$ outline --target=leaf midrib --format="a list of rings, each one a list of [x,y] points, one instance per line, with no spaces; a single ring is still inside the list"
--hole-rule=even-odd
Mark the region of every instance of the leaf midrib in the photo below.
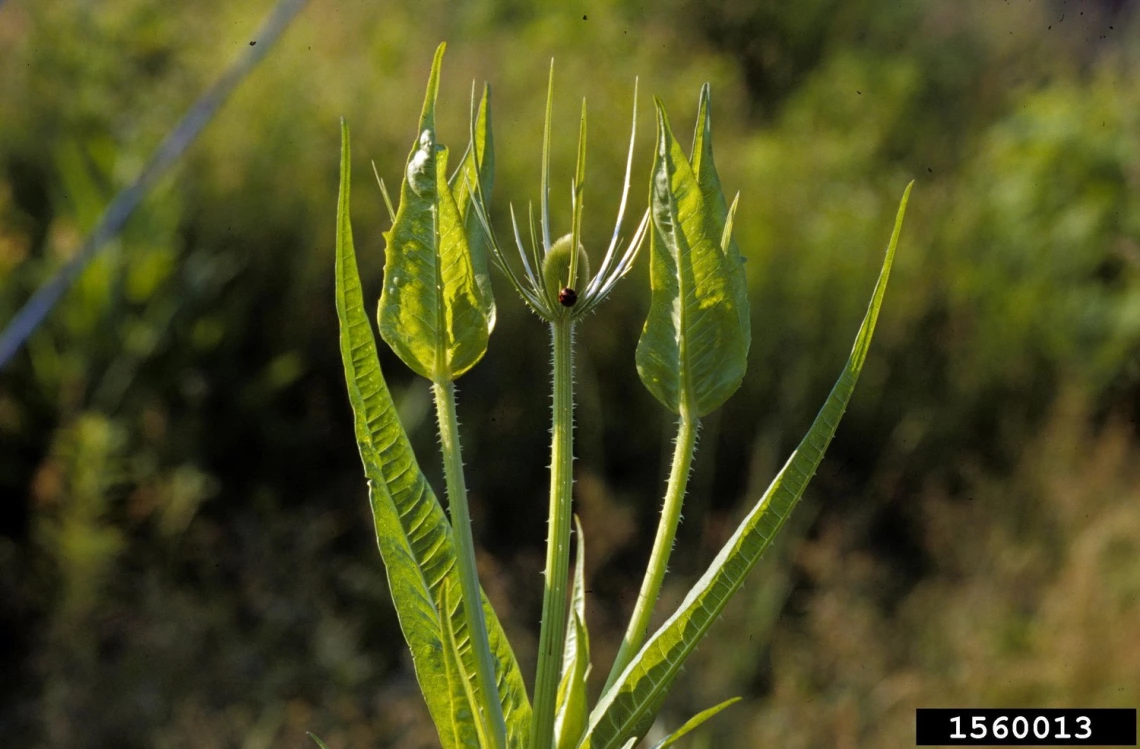
[[[685,239],[676,199],[674,198],[672,179],[670,179],[667,193],[672,243],[676,260],[679,303],[678,318],[678,354],[681,378],[678,408],[682,418],[689,420],[695,411],[691,369],[688,353],[688,308],[691,301],[696,302],[695,298],[690,301],[682,261],[687,259],[691,265],[691,249]],[[673,159],[672,138],[670,137],[670,147],[666,149],[663,165],[668,175],[671,171],[669,162]],[[686,245],[687,252],[682,251],[682,242]],[[690,192],[687,188],[682,198]]]
[[[434,276],[434,301],[436,324],[435,349],[435,359],[433,368],[434,382],[441,384],[451,381],[451,374],[447,366],[447,352],[449,348],[449,333],[446,324],[443,277],[441,264],[442,258],[440,252],[439,207],[441,199],[440,195],[437,163],[436,186],[436,195],[434,203],[430,208],[432,223],[431,238],[433,245],[430,249]]]

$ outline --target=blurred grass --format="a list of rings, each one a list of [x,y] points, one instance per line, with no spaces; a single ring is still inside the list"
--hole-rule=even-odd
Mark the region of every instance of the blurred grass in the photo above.
[[[1123,3],[970,2],[634,3],[612,0],[557,10],[529,0],[346,4],[315,0],[0,379],[0,728],[9,743],[51,746],[305,746],[311,729],[332,746],[431,746],[434,741],[395,625],[367,514],[336,351],[331,262],[339,115],[350,120],[357,142],[355,225],[367,293],[378,296],[386,215],[367,162],[395,185],[410,146],[432,49],[447,39],[439,133],[453,147],[464,143],[471,78],[492,83],[497,144],[496,225],[504,228],[507,204],[537,199],[545,66],[555,57],[554,229],[567,223],[578,99],[591,107],[585,245],[604,246],[617,208],[634,75],[642,82],[633,212],[643,209],[652,138],[650,93],[662,96],[680,133],[694,115],[700,83],[712,81],[717,160],[726,189],[742,191],[737,238],[749,261],[754,338],[745,389],[706,423],[666,600],[677,601],[802,434],[840,367],[869,291],[902,186],[919,179],[877,340],[858,394],[809,497],[814,507],[717,628],[667,707],[665,726],[739,692],[749,701],[721,715],[693,745],[880,746],[908,743],[913,707],[961,704],[1135,705],[1140,693],[1137,432],[1140,409],[1140,249],[1137,20]],[[239,53],[270,4],[10,1],[0,12],[0,322],[73,253],[101,210],[204,87]],[[582,330],[577,504],[590,538],[595,657],[611,658],[648,552],[669,447],[667,422],[637,381],[632,354],[647,303],[643,266]],[[486,359],[467,377],[459,398],[481,569],[526,670],[533,661],[545,524],[547,333],[499,286],[500,321]],[[426,393],[391,355],[383,360],[426,471],[439,475]]]

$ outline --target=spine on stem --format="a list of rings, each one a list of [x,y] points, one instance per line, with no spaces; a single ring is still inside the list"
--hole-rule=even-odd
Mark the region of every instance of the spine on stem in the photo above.
[[[496,749],[506,749],[506,727],[495,679],[493,662],[483,610],[481,592],[477,575],[474,546],[461,453],[455,402],[455,390],[453,381],[433,381],[433,393],[436,406],[452,524],[456,546],[456,559],[460,575],[463,608],[475,658],[476,675],[481,701],[479,706]]]
[[[543,601],[531,736],[531,749],[550,749],[553,736],[556,701],[564,646],[567,608],[567,585],[569,565],[573,456],[573,365],[572,357],[573,321],[564,317],[551,323],[553,358],[553,416],[549,520]]]

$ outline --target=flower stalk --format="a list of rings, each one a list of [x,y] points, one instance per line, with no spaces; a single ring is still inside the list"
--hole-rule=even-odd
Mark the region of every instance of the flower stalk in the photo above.
[[[495,749],[506,749],[506,725],[495,682],[494,670],[477,574],[476,561],[459,436],[454,383],[450,380],[434,381],[432,387],[437,414],[451,520],[456,547],[456,561],[459,573],[463,606],[474,655],[481,710]]]
[[[651,306],[637,351],[638,372],[649,391],[679,418],[674,457],[654,545],[633,614],[605,686],[604,694],[614,686],[642,647],[666,571],[676,533],[695,447],[699,418],[721,405],[738,387],[746,369],[750,335],[747,289],[742,260],[731,234],[737,202],[727,206],[712,157],[708,86],[702,89],[693,148],[689,157],[684,156],[673,135],[662,105],[658,101],[658,139],[650,192],[652,223],[650,246]]]
[[[497,314],[476,221],[468,221],[474,201],[469,185],[479,185],[481,207],[485,207],[493,176],[493,149],[491,136],[489,88],[485,87],[482,103],[476,113],[473,87],[469,144],[456,170],[448,177],[448,149],[437,141],[435,123],[441,67],[445,46],[441,44],[435,55],[415,141],[406,164],[398,209],[393,211],[387,191],[380,185],[392,216],[392,227],[387,231],[384,287],[377,310],[380,335],[411,369],[432,382],[451,520],[457,588],[463,616],[447,602],[452,593],[436,579],[431,601],[447,620],[439,635],[462,637],[464,624],[471,654],[455,662],[477,726],[488,739],[480,743],[496,749],[507,749],[507,726],[499,693],[484,606],[478,579],[456,412],[454,381],[482,359]],[[446,694],[448,704],[455,704],[454,693]]]
[[[553,377],[550,494],[547,551],[544,576],[544,590],[531,736],[531,746],[536,749],[552,746],[556,701],[566,631],[567,591],[569,560],[573,457],[573,320],[563,319],[551,323]]]
[[[699,421],[683,412],[679,419],[673,460],[656,536],[647,570],[626,632],[603,690],[608,691],[632,660],[645,641],[651,617],[663,583],[681,515],[681,511],[695,450]]]

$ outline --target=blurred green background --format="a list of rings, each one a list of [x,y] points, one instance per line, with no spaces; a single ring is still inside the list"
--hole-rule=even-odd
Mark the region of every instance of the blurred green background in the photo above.
[[[747,258],[754,326],[745,387],[705,423],[661,617],[680,599],[801,437],[841,367],[867,301],[904,184],[918,179],[876,341],[848,415],[791,528],[697,653],[663,712],[663,728],[736,693],[746,699],[702,730],[691,746],[875,747],[912,745],[915,706],[1138,706],[1140,689],[1140,18],[1123,0],[687,1],[590,0],[556,6],[536,0],[313,2],[0,377],[0,735],[5,745],[59,747],[305,747],[307,729],[339,747],[435,745],[392,610],[371,527],[337,349],[331,270],[340,115],[354,132],[354,223],[367,295],[378,297],[387,216],[368,162],[396,185],[412,142],[432,52],[445,39],[440,138],[462,148],[472,79],[492,83],[497,163],[493,218],[506,231],[506,204],[537,199],[544,83],[549,58],[556,58],[555,223],[566,228],[579,98],[591,107],[585,244],[604,247],[616,212],[635,75],[642,91],[632,210],[644,210],[653,128],[650,94],[661,95],[680,134],[692,125],[700,83],[711,80],[718,164],[726,190],[742,192],[736,235]],[[76,250],[111,197],[127,183],[197,95],[245,50],[270,3],[10,0],[0,7],[0,325]],[[588,535],[595,696],[636,595],[663,490],[673,426],[637,380],[632,353],[648,303],[644,263],[580,330],[576,506]],[[498,282],[500,319],[485,360],[460,382],[460,411],[481,573],[529,676],[537,637],[546,506],[548,352],[544,327]],[[381,359],[426,472],[441,489],[428,389],[385,350]]]

